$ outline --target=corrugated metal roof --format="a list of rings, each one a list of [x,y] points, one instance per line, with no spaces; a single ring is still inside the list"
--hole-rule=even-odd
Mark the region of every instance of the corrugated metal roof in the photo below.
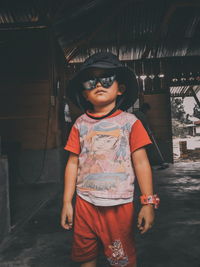
[[[194,97],[193,96],[190,90],[188,89],[192,88],[195,93],[195,94],[199,94],[197,93],[200,92],[200,86],[198,85],[196,86],[182,86],[170,87],[170,95],[173,97],[183,97],[190,96]]]
[[[0,15],[0,30],[11,29],[19,29],[32,27],[35,28],[43,26],[48,27],[53,27],[55,35],[63,49],[67,61],[74,62],[82,62],[89,55],[97,51],[107,50],[118,54],[121,60],[135,60],[143,58],[156,58],[180,56],[182,57],[200,55],[200,2],[195,0],[176,1],[170,0],[126,0],[122,1],[112,0],[59,0],[55,1],[51,0],[40,0],[24,1],[12,1],[8,4],[1,4]]]
[[[118,54],[121,60],[134,60],[144,58],[156,58],[176,56],[185,56],[200,55],[200,5],[195,1],[187,1],[181,4],[173,1],[164,1],[127,1],[120,9],[114,8],[113,15],[111,12],[110,17],[104,16],[105,22],[99,22],[100,26],[92,32],[91,26],[93,23],[93,17],[82,23],[81,28],[85,38],[83,39],[81,35],[75,35],[68,39],[68,31],[74,24],[70,24],[65,30],[65,34],[59,39],[62,47],[71,47],[71,43],[73,39],[74,54],[71,52],[68,58],[70,62],[80,62],[95,51],[109,50]],[[85,27],[92,33],[84,35]],[[100,17],[103,12],[100,10]],[[77,48],[79,52],[77,56]],[[73,60],[71,58],[74,55]]]

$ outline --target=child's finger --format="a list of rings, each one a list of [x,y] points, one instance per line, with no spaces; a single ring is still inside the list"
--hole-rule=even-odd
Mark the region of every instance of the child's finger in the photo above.
[[[148,231],[152,226],[150,223],[146,222],[144,226],[142,232],[141,230],[141,234],[142,234]]]
[[[72,214],[71,216],[69,215],[67,216],[62,216],[61,221],[61,225],[63,228],[68,230],[72,228],[73,223],[72,218]]]
[[[71,213],[70,215],[68,215],[67,219],[69,228],[72,228],[73,224],[73,217]]]
[[[65,229],[69,229],[69,226],[66,222],[66,218],[67,217],[61,219],[61,226]]]
[[[69,230],[72,228],[72,224],[66,223],[62,224],[61,224],[64,229]]]
[[[141,227],[143,218],[140,216],[138,216],[138,225],[136,226]]]

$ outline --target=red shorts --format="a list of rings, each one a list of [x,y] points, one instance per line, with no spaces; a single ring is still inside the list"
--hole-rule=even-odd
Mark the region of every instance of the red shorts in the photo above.
[[[108,207],[96,206],[82,199],[81,197],[77,196],[76,200],[74,224],[74,239],[72,249],[72,260],[80,262],[87,262],[97,257],[99,244],[103,244],[104,252],[111,266],[132,266],[136,261],[136,255],[133,232],[134,210],[134,206],[133,202],[115,206]]]

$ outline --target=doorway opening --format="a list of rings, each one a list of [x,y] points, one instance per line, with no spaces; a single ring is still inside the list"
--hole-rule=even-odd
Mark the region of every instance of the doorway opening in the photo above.
[[[172,129],[173,151],[173,156],[174,162],[187,161],[200,161],[200,105],[199,101],[200,97],[200,86],[179,86],[175,87],[170,87],[171,101],[171,107]]]

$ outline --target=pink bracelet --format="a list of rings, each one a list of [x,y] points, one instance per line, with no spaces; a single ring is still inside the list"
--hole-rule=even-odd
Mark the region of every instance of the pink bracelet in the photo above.
[[[149,204],[153,204],[156,210],[158,208],[160,201],[160,199],[157,194],[153,194],[155,195],[142,195],[140,196],[141,204],[145,205]]]

